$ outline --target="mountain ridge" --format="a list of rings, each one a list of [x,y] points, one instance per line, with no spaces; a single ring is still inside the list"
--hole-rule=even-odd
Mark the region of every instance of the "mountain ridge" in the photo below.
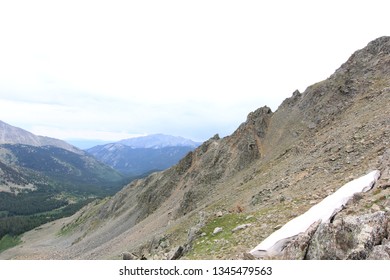
[[[160,133],[158,134],[152,134],[145,136],[130,138],[121,140],[115,143],[121,144],[135,148],[154,148],[175,147],[190,147],[195,148],[201,144],[201,143],[190,140],[180,136],[174,136]]]
[[[75,153],[81,154],[85,153],[83,151],[73,146],[62,140],[44,136],[39,136],[32,133],[26,130],[8,124],[0,120],[0,144],[24,144],[34,146],[55,146],[64,149],[68,150]]]
[[[250,113],[247,118],[232,135],[222,138],[216,135],[185,156],[178,164],[166,170],[132,182],[111,198],[91,203],[73,217],[47,226],[41,233],[40,242],[37,233],[31,231],[23,237],[23,249],[19,246],[0,254],[1,258],[54,258],[97,259],[120,258],[125,250],[137,258],[170,259],[179,254],[183,259],[239,259],[286,222],[299,215],[349,181],[359,177],[371,170],[380,170],[382,175],[372,191],[355,197],[334,219],[339,223],[330,226],[336,228],[343,224],[341,219],[346,216],[382,213],[379,217],[387,224],[390,220],[390,156],[389,141],[390,121],[388,114],[390,107],[390,37],[381,37],[371,42],[364,48],[357,51],[327,79],[310,86],[302,93],[296,91],[273,112],[266,105]],[[53,240],[53,232],[64,234],[56,242],[33,254],[27,252]],[[390,236],[384,232],[378,243],[386,246],[384,239]],[[370,253],[355,255],[360,258],[369,257]],[[319,240],[326,243],[329,239]]]

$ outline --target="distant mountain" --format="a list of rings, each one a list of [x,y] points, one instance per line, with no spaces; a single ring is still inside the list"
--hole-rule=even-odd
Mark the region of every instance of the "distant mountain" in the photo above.
[[[200,144],[185,138],[159,134],[149,136],[127,139],[114,143],[96,146],[86,150],[89,153],[98,159],[121,173],[132,176],[137,176],[159,170],[164,170],[175,164],[189,152],[195,149]]]
[[[70,139],[72,140],[67,139],[67,142],[80,149],[85,150],[99,145],[103,145],[108,144],[113,142],[111,141],[97,140],[79,139]]]
[[[198,147],[201,143],[197,142],[181,137],[174,136],[162,134],[153,134],[147,136],[125,139],[118,142],[118,143],[135,148],[153,148],[176,147],[190,147],[194,148]]]
[[[14,175],[7,177],[12,178],[14,190],[18,187],[16,178],[20,177],[25,179],[20,186],[21,189],[27,180],[29,185],[34,186],[34,189],[40,186],[51,187],[58,189],[65,189],[74,191],[80,193],[97,193],[101,191],[101,188],[107,188],[114,183],[122,180],[123,178],[120,174],[108,166],[98,161],[88,154],[82,155],[60,148],[53,146],[45,146],[39,147],[21,144],[1,144],[0,151],[1,172]],[[9,172],[11,169],[19,174],[18,176],[13,172]],[[3,182],[3,187],[8,183]]]
[[[118,172],[83,151],[78,149],[63,141],[51,138],[38,136],[19,128],[0,122],[0,167],[0,238],[6,234],[17,235],[50,220],[56,219],[65,216],[69,216],[93,198],[102,197],[115,193],[127,180]]]
[[[46,177],[51,179],[49,181],[58,183],[60,185],[68,184],[78,188],[80,184],[97,188],[123,179],[120,174],[108,166],[100,162],[85,152],[61,140],[49,137],[39,136],[25,130],[0,121],[0,161],[3,167],[0,171],[8,170],[5,166],[17,171],[22,175],[26,173],[30,175],[24,177],[32,180],[38,172],[39,178]]]
[[[16,127],[10,125],[0,120],[0,144],[23,144],[27,145],[40,147],[41,146],[53,146],[61,148],[79,154],[83,154],[83,151],[71,145],[66,142],[61,140],[43,136],[38,136],[23,129]]]

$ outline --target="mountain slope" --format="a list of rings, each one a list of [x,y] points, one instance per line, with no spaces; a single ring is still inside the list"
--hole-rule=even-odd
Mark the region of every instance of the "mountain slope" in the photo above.
[[[186,259],[231,259],[240,258],[283,224],[304,212],[350,180],[360,177],[369,171],[378,169],[382,175],[374,190],[355,198],[338,216],[355,214],[359,215],[380,210],[388,217],[390,209],[390,148],[390,118],[390,37],[382,37],[370,43],[363,49],[356,52],[330,78],[309,87],[302,93],[296,91],[273,112],[267,107],[263,107],[249,114],[246,121],[230,136],[221,139],[216,135],[191,152],[172,168],[131,183],[111,198],[90,204],[72,218],[47,226],[40,233],[30,232],[23,237],[24,244],[0,254],[0,258],[61,258],[94,259],[119,258],[125,249],[135,255],[159,259],[170,258],[180,245]],[[213,232],[218,226],[222,229],[218,234]],[[61,238],[54,237],[59,231],[63,234]]]
[[[64,141],[58,139],[42,136],[38,136],[20,128],[12,126],[4,122],[0,121],[0,144],[23,144],[33,146],[53,146],[61,148],[79,154],[83,154],[83,152],[75,147],[69,144]]]
[[[88,155],[82,155],[60,148],[52,146],[45,146],[39,147],[21,144],[2,144],[0,147],[0,159],[2,166],[6,167],[3,172],[9,173],[6,168],[15,170],[20,174],[20,178],[24,178],[32,184],[41,185],[57,185],[68,186],[75,190],[82,191],[82,187],[94,188],[98,189],[104,186],[107,187],[114,183],[123,180],[122,176],[109,167],[101,163],[94,158]],[[19,176],[14,175],[10,178],[15,178]]]
[[[177,137],[160,134],[122,140],[116,143],[96,146],[86,150],[90,154],[97,158],[101,161],[123,174],[131,176],[138,176],[155,171],[160,171],[168,168],[175,164],[189,152],[199,145],[198,143],[181,137]]]

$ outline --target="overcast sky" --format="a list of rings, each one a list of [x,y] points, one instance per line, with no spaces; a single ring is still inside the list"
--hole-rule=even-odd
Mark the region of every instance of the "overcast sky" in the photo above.
[[[302,93],[309,85],[327,78],[355,51],[366,46],[369,41],[384,35],[390,35],[389,1],[332,1],[245,1],[214,0],[102,1],[0,1],[0,120],[38,134],[67,140],[82,139],[118,140],[136,135],[163,133],[187,137],[196,140],[205,140],[218,133],[222,136],[230,134],[245,120],[248,113],[267,104],[274,110],[298,88]]]

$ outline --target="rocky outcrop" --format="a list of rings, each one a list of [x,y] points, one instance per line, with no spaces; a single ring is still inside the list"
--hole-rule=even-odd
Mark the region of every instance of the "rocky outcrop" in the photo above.
[[[389,240],[390,234],[390,218],[384,211],[379,211],[373,213],[336,219],[333,223],[314,224],[304,233],[300,234],[289,243],[278,258],[285,259],[309,259],[319,260],[324,259],[329,260],[348,259],[352,260],[371,259],[390,259],[390,244]]]
[[[177,213],[180,217],[196,209],[201,201],[210,194],[210,189],[219,182],[235,176],[240,171],[246,168],[262,157],[263,144],[263,140],[267,132],[269,121],[272,116],[272,112],[270,108],[265,106],[249,114],[246,121],[230,136],[221,139],[216,135],[205,142],[193,152],[189,154],[183,159],[173,168],[182,176],[180,180],[186,182],[186,186],[191,185],[196,187],[192,188],[185,192]]]

